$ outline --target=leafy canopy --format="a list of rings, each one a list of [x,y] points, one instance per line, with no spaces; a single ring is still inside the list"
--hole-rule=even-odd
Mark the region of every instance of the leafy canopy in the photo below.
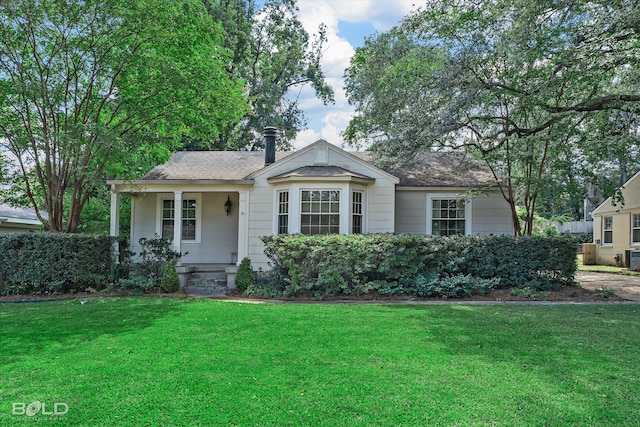
[[[556,185],[565,181],[577,158],[589,160],[600,141],[593,126],[598,123],[600,136],[612,134],[617,114],[637,115],[640,104],[640,5],[625,1],[544,0],[536,2],[522,0],[487,0],[476,2],[460,0],[433,0],[407,17],[400,25],[387,32],[368,39],[363,47],[358,49],[346,73],[348,99],[356,108],[356,114],[345,132],[346,139],[355,144],[366,142],[387,158],[406,159],[414,152],[427,149],[464,149],[482,158],[493,171],[499,188],[512,210],[514,228],[519,234],[521,227],[516,204],[525,208],[525,233],[530,234],[535,209],[541,195],[557,190]],[[621,144],[615,155],[627,152],[628,145]]]
[[[21,182],[22,190],[50,230],[73,232],[77,229],[82,209],[101,183],[106,169],[126,177],[138,156],[165,157],[184,138],[212,138],[231,122],[237,121],[247,109],[241,81],[230,77],[226,69],[231,55],[223,46],[224,32],[210,17],[200,1],[128,0],[45,1],[7,0],[0,4],[0,140],[14,164],[13,173]],[[17,197],[21,189],[14,187]]]

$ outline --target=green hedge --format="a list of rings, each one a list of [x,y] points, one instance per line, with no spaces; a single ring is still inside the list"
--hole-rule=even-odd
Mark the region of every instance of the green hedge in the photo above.
[[[23,293],[75,292],[91,287],[96,288],[104,285],[110,281],[112,272],[111,239],[106,236],[97,236],[55,233],[18,233],[0,235],[0,295]]]
[[[474,285],[470,289],[488,290],[486,286],[507,288],[514,287],[528,287],[538,290],[547,290],[573,283],[576,266],[576,244],[572,236],[545,237],[480,236],[476,237],[460,236],[450,237],[407,235],[374,234],[370,235],[326,235],[322,236],[290,235],[271,236],[263,238],[266,254],[270,259],[277,276],[282,278],[281,289],[283,295],[308,295],[323,296],[343,294],[361,294],[376,290],[384,292],[416,294],[414,283],[435,283],[434,278],[450,284],[468,283]],[[441,296],[448,296],[450,292],[443,292]]]

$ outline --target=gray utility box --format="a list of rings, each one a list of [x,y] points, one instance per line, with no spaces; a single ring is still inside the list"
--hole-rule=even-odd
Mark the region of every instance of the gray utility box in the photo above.
[[[631,251],[630,252],[630,270],[635,271],[639,271],[640,273],[640,250],[633,250]]]

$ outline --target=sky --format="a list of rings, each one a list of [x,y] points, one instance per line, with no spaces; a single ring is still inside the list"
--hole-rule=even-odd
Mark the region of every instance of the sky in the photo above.
[[[354,110],[348,103],[344,89],[343,75],[357,47],[362,46],[367,36],[387,31],[397,23],[421,2],[417,0],[298,0],[299,13],[298,18],[309,34],[315,34],[321,22],[326,25],[328,40],[321,64],[328,83],[333,87],[335,103],[325,106],[316,98],[312,87],[304,87],[300,94],[300,104],[308,119],[308,129],[301,131],[292,145],[294,149],[300,149],[321,138],[341,147],[344,141],[341,134],[346,128]]]

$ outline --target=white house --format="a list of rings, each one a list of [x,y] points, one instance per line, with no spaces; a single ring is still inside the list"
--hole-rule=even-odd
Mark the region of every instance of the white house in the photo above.
[[[376,166],[373,152],[347,152],[321,139],[297,152],[275,152],[276,128],[266,128],[264,152],[221,152],[211,151],[175,153],[169,162],[155,168],[140,179],[133,181],[111,180],[112,201],[111,234],[116,237],[119,226],[118,210],[120,194],[131,195],[131,251],[140,252],[139,238],[159,236],[172,239],[175,250],[189,253],[181,259],[182,271],[188,272],[204,264],[235,265],[246,256],[250,258],[254,268],[269,268],[261,237],[281,233],[342,233],[402,233],[483,235],[488,234],[513,234],[510,208],[493,185],[493,176],[479,163],[458,153],[424,153],[415,157],[411,163],[395,170],[384,170]]]
[[[625,183],[620,190],[623,199],[616,202],[611,197],[607,199],[591,213],[594,223],[594,242],[596,246],[596,263],[603,265],[623,265],[630,266],[631,252],[640,251],[640,172],[638,172]]]

